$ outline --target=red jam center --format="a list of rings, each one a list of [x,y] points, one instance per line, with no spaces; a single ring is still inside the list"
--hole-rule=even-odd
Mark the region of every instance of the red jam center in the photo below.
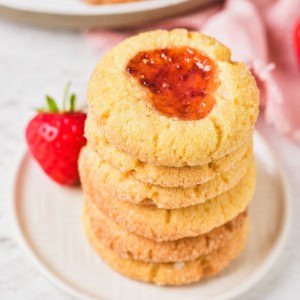
[[[180,47],[178,48],[167,48],[141,52],[137,53],[129,62],[126,69],[127,72],[134,77],[151,92],[149,100],[158,112],[167,116],[185,120],[198,120],[204,118],[214,107],[215,101],[213,94],[217,87],[216,78],[216,68],[214,62],[208,57],[197,50],[186,47]]]

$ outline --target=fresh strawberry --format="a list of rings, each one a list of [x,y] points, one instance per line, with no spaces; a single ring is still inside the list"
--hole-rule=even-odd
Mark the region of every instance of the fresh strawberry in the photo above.
[[[84,125],[86,118],[86,113],[79,111],[74,111],[76,98],[75,94],[68,95],[70,84],[68,84],[64,93],[63,110],[60,111],[55,101],[50,96],[46,96],[47,105],[47,109],[39,109],[37,114],[29,123],[26,129],[26,138],[29,149],[33,156],[38,162],[47,175],[55,181],[63,185],[73,185],[79,182],[78,163],[78,159],[81,148],[86,144],[86,140],[84,136]],[[66,110],[66,105],[67,99],[69,99],[69,108]]]
[[[294,43],[296,54],[296,58],[297,56],[299,67],[300,65],[300,18],[296,23],[296,25],[294,31]]]

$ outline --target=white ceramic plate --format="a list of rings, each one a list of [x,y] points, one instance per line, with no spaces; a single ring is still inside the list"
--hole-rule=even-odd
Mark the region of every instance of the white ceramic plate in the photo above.
[[[118,14],[141,11],[148,11],[165,7],[171,7],[177,5],[181,3],[187,2],[190,0],[145,0],[137,2],[122,3],[116,4],[94,5],[90,5],[81,0],[45,0],[41,1],[31,0],[0,0],[0,5],[22,10],[34,12],[55,14],[70,15],[95,15]]]
[[[124,4],[89,5],[80,0],[44,0],[40,1],[34,0],[0,0],[0,13],[9,16],[33,22],[38,24],[59,26],[76,27],[85,27],[96,26],[103,27],[130,26],[141,23],[162,18],[184,12],[209,3],[217,2],[219,0],[147,0],[136,2],[122,3]]]
[[[184,287],[160,287],[133,281],[122,276],[112,270],[98,258],[85,239],[81,223],[81,192],[79,188],[66,188],[58,186],[46,177],[34,161],[26,153],[21,160],[17,169],[13,187],[13,220],[20,245],[27,253],[37,268],[50,280],[63,290],[81,299],[123,299],[140,300],[161,299],[168,300],[187,299],[191,300],[212,299],[228,299],[240,294],[256,283],[269,269],[276,259],[283,245],[287,232],[290,215],[290,202],[286,184],[277,162],[267,145],[257,133],[255,139],[255,152],[257,163],[258,176],[255,197],[250,207],[251,229],[250,239],[246,251],[228,268],[217,277],[208,279],[200,283]]]

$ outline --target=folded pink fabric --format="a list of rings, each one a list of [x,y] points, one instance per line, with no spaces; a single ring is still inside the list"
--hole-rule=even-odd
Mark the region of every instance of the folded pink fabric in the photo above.
[[[252,70],[261,93],[261,107],[263,108],[265,120],[280,132],[288,136],[300,145],[300,63],[295,44],[295,29],[300,20],[300,0],[239,0],[227,0],[224,5],[217,5],[195,13],[146,26],[124,31],[92,30],[85,33],[89,41],[99,50],[106,50],[129,36],[141,32],[160,28],[164,29],[185,28],[192,30],[197,30],[214,37],[232,49],[233,60],[244,61]]]

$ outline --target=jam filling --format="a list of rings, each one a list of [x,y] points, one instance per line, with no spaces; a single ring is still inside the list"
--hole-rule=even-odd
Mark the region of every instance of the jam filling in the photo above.
[[[215,102],[213,95],[217,87],[216,72],[216,67],[213,61],[208,57],[197,50],[187,47],[178,47],[176,48],[166,48],[140,52],[135,55],[128,63],[126,70],[133,77],[140,82],[140,84],[149,90],[149,100],[155,109],[160,113],[167,116],[185,120],[198,120],[204,118],[213,109]]]

